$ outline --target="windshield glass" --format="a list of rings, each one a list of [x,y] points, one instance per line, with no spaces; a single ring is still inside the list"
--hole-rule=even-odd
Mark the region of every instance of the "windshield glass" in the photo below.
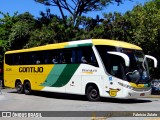
[[[128,49],[115,47],[111,46],[96,46],[97,49],[100,55],[107,72],[107,73],[111,74],[111,75],[124,80],[135,83],[148,83],[149,79],[149,74],[147,61],[144,61],[144,56],[143,51],[139,50]],[[125,54],[129,57],[130,61],[130,66],[128,67],[125,66],[124,59],[122,57],[114,55],[108,54],[109,51],[121,52]]]
[[[128,81],[134,82],[137,83],[144,83],[148,82],[149,78],[149,74],[148,65],[147,61],[144,61],[144,56],[143,51],[139,50],[126,49],[122,49],[121,47],[121,52],[127,54],[130,59],[130,66],[128,67],[129,68],[125,67],[125,73]],[[136,79],[134,75],[136,74],[139,74],[139,77],[137,78]]]

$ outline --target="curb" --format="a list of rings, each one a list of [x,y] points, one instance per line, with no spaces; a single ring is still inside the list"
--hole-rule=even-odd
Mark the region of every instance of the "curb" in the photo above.
[[[160,98],[160,95],[151,95],[147,97],[144,98]]]

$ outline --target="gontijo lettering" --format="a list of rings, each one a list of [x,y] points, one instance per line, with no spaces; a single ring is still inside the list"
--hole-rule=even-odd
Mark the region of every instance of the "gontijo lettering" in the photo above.
[[[43,71],[43,67],[20,67],[19,70],[19,72],[28,72],[33,73],[31,72],[36,73],[42,73]]]

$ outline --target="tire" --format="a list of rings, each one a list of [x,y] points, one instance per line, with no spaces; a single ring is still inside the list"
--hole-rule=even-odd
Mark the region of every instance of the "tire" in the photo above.
[[[19,81],[17,82],[16,83],[16,87],[17,93],[21,94],[25,93],[24,92],[23,84]]]
[[[31,89],[31,85],[30,82],[25,82],[24,85],[24,92],[26,95],[30,95],[32,91]]]
[[[87,99],[90,101],[99,101],[100,99],[100,97],[99,92],[97,87],[93,86],[88,86],[86,92]]]

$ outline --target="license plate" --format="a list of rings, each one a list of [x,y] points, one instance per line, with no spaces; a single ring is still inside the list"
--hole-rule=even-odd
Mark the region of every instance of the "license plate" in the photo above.
[[[140,96],[145,96],[145,93],[141,93]]]

